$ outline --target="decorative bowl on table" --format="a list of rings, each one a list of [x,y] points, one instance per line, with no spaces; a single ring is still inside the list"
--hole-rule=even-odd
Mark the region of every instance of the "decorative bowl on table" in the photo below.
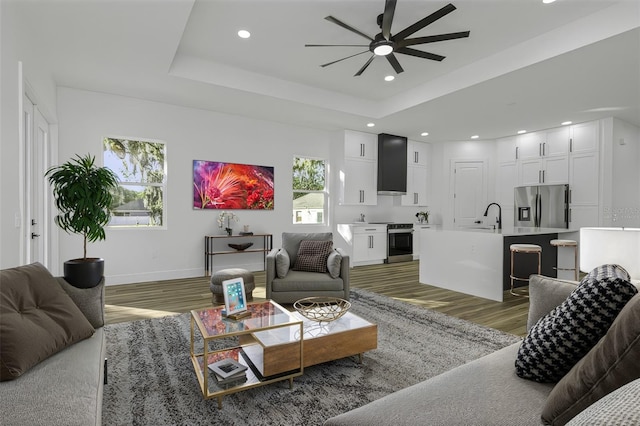
[[[330,297],[309,297],[298,300],[292,305],[301,315],[310,320],[320,322],[328,322],[336,320],[343,316],[349,309],[351,307],[351,303],[343,299]]]
[[[247,242],[249,243],[237,244],[229,243],[228,246],[236,250],[241,251],[245,250],[253,245],[253,243],[251,242]]]

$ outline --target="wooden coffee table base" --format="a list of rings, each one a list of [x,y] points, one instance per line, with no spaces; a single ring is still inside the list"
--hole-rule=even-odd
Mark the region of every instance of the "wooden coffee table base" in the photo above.
[[[377,348],[377,325],[368,322],[348,312],[344,317],[333,323],[319,323],[304,319],[303,358],[303,366],[307,367],[359,354],[359,362],[361,363],[363,353]],[[296,352],[298,341],[282,341],[289,338],[275,339],[279,343],[273,344],[273,336],[259,333],[253,335],[245,335],[241,336],[240,342],[258,370],[265,376],[271,376],[287,372],[296,368],[299,364],[299,357]]]

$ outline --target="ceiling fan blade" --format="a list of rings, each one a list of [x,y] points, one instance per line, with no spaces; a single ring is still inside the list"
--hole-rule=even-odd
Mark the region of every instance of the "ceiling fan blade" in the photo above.
[[[369,50],[368,50],[348,56],[335,61],[330,62],[325,64],[320,65],[321,67],[325,67],[336,63],[362,54],[365,53],[369,52]]]
[[[396,42],[396,46],[400,47],[404,47],[413,45],[431,43],[462,38],[469,37],[470,31],[465,31],[461,32],[443,34],[407,39]]]
[[[428,16],[408,27],[403,30],[395,35],[394,38],[397,42],[398,41],[402,40],[414,33],[420,30],[430,24],[450,13],[457,9],[451,4],[449,4]]]
[[[397,59],[392,52],[391,54],[387,55],[386,56],[387,59],[398,75],[404,71]]]
[[[405,47],[394,50],[396,53],[400,53],[412,56],[428,59],[437,61],[441,61],[446,58],[443,56],[410,48]]]
[[[306,44],[303,46],[308,47],[367,47],[368,49],[368,45],[361,45],[333,44],[329,45],[327,44]]]
[[[369,59],[362,67],[354,76],[360,76],[372,62],[376,55],[372,55]]]
[[[345,23],[331,16],[326,16],[325,19],[342,27],[363,37],[373,42],[373,38],[356,29]]]
[[[386,0],[385,5],[383,16],[381,30],[382,28],[382,34],[385,39],[389,41],[391,32],[390,34],[394,14],[397,0]]]

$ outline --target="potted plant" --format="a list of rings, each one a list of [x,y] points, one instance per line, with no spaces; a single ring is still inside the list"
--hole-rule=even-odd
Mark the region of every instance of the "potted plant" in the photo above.
[[[429,216],[430,212],[428,211],[423,211],[416,213],[416,215],[415,215],[418,219],[419,223],[428,223]]]
[[[73,233],[83,236],[84,242],[84,254],[82,258],[65,261],[64,266],[64,276],[66,281],[79,288],[88,288],[98,285],[104,273],[104,258],[87,258],[87,243],[106,239],[104,227],[109,223],[113,196],[111,191],[118,187],[118,179],[115,173],[107,167],[99,167],[95,165],[95,157],[88,155],[82,157],[78,155],[74,158],[60,165],[51,168],[45,173],[53,189],[53,194],[58,212],[54,220],[57,225],[68,233]]]

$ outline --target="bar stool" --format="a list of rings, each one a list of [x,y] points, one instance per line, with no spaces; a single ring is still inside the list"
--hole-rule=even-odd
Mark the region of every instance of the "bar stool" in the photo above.
[[[540,274],[541,272],[541,257],[542,247],[538,245],[532,244],[510,244],[511,265],[510,282],[511,286],[510,293],[515,296],[524,297],[530,297],[526,294],[519,294],[514,291],[514,281],[522,281],[529,282],[529,278],[524,278],[514,276],[514,256],[516,253],[529,254],[537,254],[538,259],[537,268],[537,273]]]
[[[573,248],[574,252],[574,268],[568,268],[554,267],[554,269],[559,271],[563,270],[570,271],[574,271],[575,281],[578,281],[579,270],[578,261],[578,250],[577,245],[578,247],[577,241],[573,240],[561,239],[555,239],[550,241],[550,245],[557,247],[562,247]]]

